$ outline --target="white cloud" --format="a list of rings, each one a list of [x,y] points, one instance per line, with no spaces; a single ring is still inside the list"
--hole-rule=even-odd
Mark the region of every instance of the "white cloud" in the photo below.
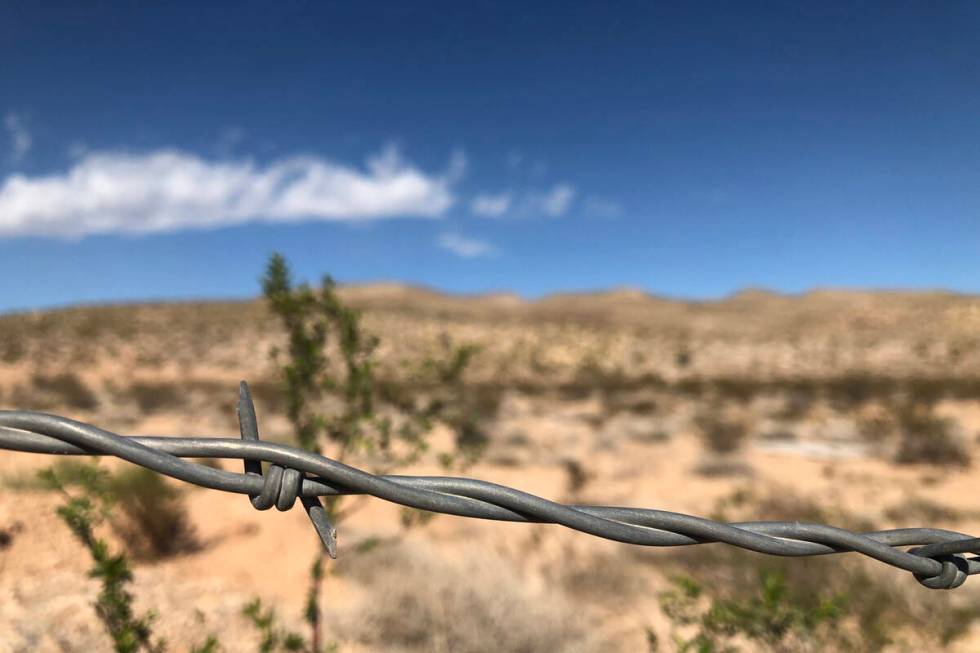
[[[475,214],[487,217],[498,217],[503,215],[510,209],[512,202],[512,195],[506,192],[497,194],[482,194],[475,197],[471,203],[471,211]]]
[[[5,115],[3,122],[4,127],[8,133],[10,141],[11,152],[10,157],[14,162],[18,162],[25,156],[32,146],[32,137],[22,117],[14,113],[10,112]]]
[[[437,243],[440,247],[449,251],[463,258],[472,258],[493,255],[496,250],[490,243],[483,241],[467,237],[454,233],[445,233],[438,238]]]
[[[586,199],[584,203],[584,213],[590,217],[605,219],[614,219],[622,216],[623,212],[622,206],[618,203],[611,200],[595,196]]]
[[[485,217],[539,217],[543,215],[549,217],[558,217],[567,213],[572,206],[577,195],[576,189],[568,183],[561,183],[547,190],[528,190],[517,193],[513,192],[503,192],[496,194],[481,194],[474,197],[469,206],[472,213]]]
[[[99,233],[146,233],[227,226],[253,221],[290,222],[305,220],[358,221],[400,217],[440,218],[454,203],[452,185],[465,169],[465,156],[455,154],[446,173],[429,175],[403,159],[395,148],[388,148],[368,160],[364,170],[312,156],[297,156],[261,166],[248,159],[212,161],[175,149],[138,154],[118,152],[86,152],[65,173],[34,177],[13,173],[0,184],[0,236],[34,235],[68,237]]]
[[[464,176],[468,166],[468,160],[463,149],[457,149],[453,151],[445,177],[450,183],[458,181]]]
[[[567,184],[559,184],[546,193],[539,196],[535,199],[540,211],[551,217],[557,217],[566,213],[573,203],[576,193],[575,189],[571,186]]]

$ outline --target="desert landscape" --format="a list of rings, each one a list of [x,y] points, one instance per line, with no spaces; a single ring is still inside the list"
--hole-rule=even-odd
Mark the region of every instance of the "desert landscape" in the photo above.
[[[462,389],[487,436],[486,449],[463,473],[569,503],[659,508],[725,520],[778,519],[821,522],[861,531],[918,525],[980,533],[979,480],[971,454],[980,434],[980,297],[943,293],[819,291],[789,296],[752,289],[719,301],[695,302],[658,298],[633,290],[556,295],[531,302],[512,295],[456,296],[393,284],[341,287],[342,300],[363,312],[365,330],[379,337],[377,378],[393,391],[412,383],[412,363],[462,344],[475,346]],[[907,573],[852,554],[798,560],[768,557],[719,545],[658,549],[612,543],[555,526],[486,522],[443,515],[413,522],[396,506],[371,498],[350,502],[356,509],[339,527],[340,558],[327,564],[321,599],[324,638],[338,651],[655,651],[980,650],[980,597],[972,581],[952,592],[926,590]],[[284,345],[282,332],[263,300],[93,306],[0,316],[0,408],[53,412],[124,434],[236,436],[237,383],[243,378],[252,384],[263,438],[293,442],[273,349]],[[284,628],[302,632],[309,571],[319,544],[302,510],[259,513],[244,498],[167,482],[175,488],[183,545],[162,549],[142,532],[105,529],[110,542],[134,555],[136,606],[156,614],[154,630],[174,650],[189,650],[213,633],[225,651],[261,650],[261,636],[242,612],[255,597],[273,608]],[[0,451],[0,651],[109,651],[112,647],[91,606],[98,590],[86,554],[54,512],[63,499],[35,483],[35,471],[54,462],[51,457]],[[437,424],[433,450],[399,473],[445,474],[435,454],[451,437]],[[720,607],[765,624],[765,629],[719,627]],[[375,463],[370,452],[353,452],[348,462],[370,470]],[[224,468],[240,471],[241,461],[218,461]],[[105,460],[102,467],[122,470],[126,464]]]

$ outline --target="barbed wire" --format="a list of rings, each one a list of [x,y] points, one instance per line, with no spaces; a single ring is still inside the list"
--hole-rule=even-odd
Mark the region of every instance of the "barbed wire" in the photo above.
[[[933,528],[905,528],[859,533],[827,525],[792,521],[761,521],[722,523],[695,516],[653,509],[584,505],[564,505],[506,486],[470,478],[392,475],[376,475],[299,448],[260,440],[254,406],[247,384],[241,382],[238,409],[240,438],[122,436],[69,418],[32,411],[0,411],[0,448],[26,452],[62,455],[111,455],[182,481],[217,490],[248,495],[255,509],[289,510],[299,498],[329,556],[337,557],[336,531],[318,497],[342,495],[369,495],[408,507],[438,513],[490,520],[556,524],[601,538],[636,545],[662,547],[723,543],[760,553],[779,556],[810,556],[855,552],[909,572],[926,588],[951,589],[962,585],[969,575],[980,573],[980,558],[963,555],[980,553],[980,538],[952,531]],[[187,461],[183,458],[243,459],[243,474]],[[270,464],[263,474],[262,462]]]

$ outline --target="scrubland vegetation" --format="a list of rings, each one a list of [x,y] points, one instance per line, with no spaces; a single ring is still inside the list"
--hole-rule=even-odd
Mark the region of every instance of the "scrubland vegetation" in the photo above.
[[[368,469],[417,473],[467,473],[566,501],[658,507],[730,520],[779,519],[822,522],[859,530],[913,525],[980,531],[971,453],[980,425],[980,300],[958,296],[821,293],[793,299],[753,292],[710,305],[669,302],[626,293],[549,299],[530,305],[509,297],[455,298],[395,287],[335,289],[329,281],[312,287],[294,283],[280,260],[266,272],[263,302],[96,307],[0,317],[0,405],[61,413],[125,433],[234,434],[237,380],[245,377],[252,385],[264,438],[288,441]],[[14,632],[12,650],[155,650],[165,638],[170,650],[507,651],[803,651],[974,650],[980,643],[972,582],[954,592],[927,591],[906,574],[851,555],[782,560],[715,545],[662,550],[615,545],[550,526],[485,523],[408,512],[355,499],[327,503],[342,532],[340,560],[324,561],[305,538],[268,545],[290,553],[263,585],[237,579],[257,573],[246,555],[290,525],[263,513],[240,525],[212,495],[112,461],[55,463],[41,482],[31,470],[52,461],[2,453],[5,491],[27,494],[70,527],[47,522],[51,565],[73,558],[76,600],[98,606],[88,620],[40,616],[31,623],[13,608],[0,609],[0,629]],[[0,513],[1,588],[27,601],[56,605],[43,580],[29,580],[26,548],[40,532],[17,502],[5,502]],[[90,586],[68,541],[71,532],[92,557]],[[202,590],[188,584],[187,568],[207,584]],[[294,585],[277,588],[286,574]]]

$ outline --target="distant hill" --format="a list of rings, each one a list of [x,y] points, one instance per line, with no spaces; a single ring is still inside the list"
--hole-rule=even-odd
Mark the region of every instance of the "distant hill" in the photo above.
[[[854,372],[883,375],[980,376],[980,297],[941,292],[861,291],[825,289],[792,296],[753,288],[716,301],[689,301],[656,297],[634,289],[558,294],[531,301],[512,294],[450,295],[429,289],[389,283],[342,287],[343,299],[364,312],[367,327],[381,337],[384,364],[395,375],[402,357],[438,354],[444,337],[480,345],[482,350],[474,374],[479,378],[503,380],[533,377],[541,381],[572,378],[584,366],[600,365],[625,376],[657,375],[665,378],[834,376]],[[185,302],[82,307],[0,316],[0,391],[4,374],[21,374],[24,369],[57,369],[73,364],[101,374],[254,378],[272,374],[268,351],[280,339],[279,330],[260,300],[233,302]]]

